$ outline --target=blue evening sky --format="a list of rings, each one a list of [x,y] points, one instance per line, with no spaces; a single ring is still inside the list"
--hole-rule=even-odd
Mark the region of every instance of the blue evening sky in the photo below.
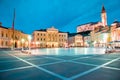
[[[20,30],[26,33],[31,34],[34,30],[45,29],[50,27],[53,26],[61,31],[68,32],[76,32],[76,29],[77,25],[83,24],[85,23],[92,22],[101,21],[101,10],[103,3],[107,13],[107,20],[109,25],[116,20],[120,21],[120,0],[0,0],[0,22],[2,22],[2,25],[6,27],[12,27],[13,13],[14,7],[16,10],[15,29]]]

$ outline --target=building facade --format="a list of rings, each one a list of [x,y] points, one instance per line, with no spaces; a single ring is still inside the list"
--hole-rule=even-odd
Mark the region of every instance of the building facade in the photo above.
[[[109,28],[107,25],[107,14],[105,10],[104,6],[102,6],[101,15],[101,20],[102,22],[100,26],[93,29],[95,30],[91,31],[91,41],[93,45],[93,46],[98,47],[105,47],[111,40],[110,26]]]
[[[83,40],[83,36],[79,34],[78,34],[74,36],[70,36],[68,39],[68,43],[69,47],[83,47],[84,45]]]
[[[111,42],[115,44],[113,45],[116,46],[120,47],[120,22],[116,21],[115,22],[114,21],[112,25],[111,23],[111,38],[112,36],[111,41]]]
[[[67,45],[68,35],[69,34],[65,33],[58,31],[59,30],[53,27],[50,28],[42,30],[37,30],[33,32],[33,39],[32,44],[33,42],[33,47],[43,48],[48,47],[46,48],[60,47],[66,47]]]
[[[11,28],[4,27],[3,28],[2,23],[0,23],[0,48],[13,48],[11,47],[16,48],[20,48],[24,46],[24,47],[28,47],[28,35],[20,31],[11,29]],[[22,38],[24,40],[22,43]]]
[[[99,32],[92,31],[91,34],[91,40],[92,38],[91,42],[92,40],[92,45],[95,47],[105,47],[111,40],[110,31],[109,30],[105,31],[104,32],[102,31],[97,31]]]
[[[96,28],[99,28],[97,27],[102,26],[102,23],[100,22],[91,22],[89,23],[83,24],[78,26],[77,29],[77,34],[79,32],[92,31]]]

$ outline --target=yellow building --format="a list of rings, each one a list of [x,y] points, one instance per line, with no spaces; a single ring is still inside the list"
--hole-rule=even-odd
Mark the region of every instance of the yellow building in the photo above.
[[[120,41],[120,22],[116,21],[115,22],[114,21],[112,25],[111,23],[111,36],[113,37],[112,40],[113,41]]]
[[[105,47],[110,41],[110,30],[108,26],[107,25],[107,15],[105,14],[107,14],[105,9],[103,5],[102,7],[101,14],[101,19],[102,25],[100,25],[93,29],[95,30],[91,31],[91,42],[93,42],[93,45],[96,47]]]
[[[80,47],[84,46],[83,40],[83,36],[79,34],[71,36],[70,36],[68,40],[69,47]]]
[[[23,32],[16,30],[10,29],[12,28],[3,27],[1,23],[0,24],[0,48],[12,48],[12,47],[16,48],[20,48],[24,46],[24,47],[28,47],[28,35],[23,33]],[[23,38],[23,43],[22,41]]]
[[[115,22],[114,21],[112,25],[111,23],[111,36],[112,36],[111,40],[114,44],[115,46],[120,47],[120,22],[116,21]]]
[[[104,26],[106,27],[103,27],[96,29],[93,31],[92,30],[90,34],[91,36],[91,41],[94,43],[91,43],[95,46],[93,47],[105,47],[111,40],[110,32],[110,28],[108,26]]]
[[[48,47],[63,47],[67,46],[67,43],[68,35],[69,34],[58,31],[58,29],[56,29],[53,27],[46,29],[37,30],[33,32],[33,40],[32,44],[33,42],[33,47],[43,48]]]

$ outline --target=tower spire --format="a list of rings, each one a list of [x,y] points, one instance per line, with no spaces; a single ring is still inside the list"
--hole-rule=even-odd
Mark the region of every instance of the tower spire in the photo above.
[[[107,15],[103,4],[102,6],[101,17],[102,23],[104,27],[107,25]]]
[[[104,6],[103,4],[102,7],[102,13],[106,13]]]

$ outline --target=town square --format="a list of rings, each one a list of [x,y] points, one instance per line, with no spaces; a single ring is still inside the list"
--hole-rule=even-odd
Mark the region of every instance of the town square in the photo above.
[[[86,0],[0,0],[0,11],[1,9],[0,16],[0,80],[120,80],[120,22],[120,11],[119,6],[120,0],[105,0],[107,1],[101,0],[92,0],[94,1]]]

